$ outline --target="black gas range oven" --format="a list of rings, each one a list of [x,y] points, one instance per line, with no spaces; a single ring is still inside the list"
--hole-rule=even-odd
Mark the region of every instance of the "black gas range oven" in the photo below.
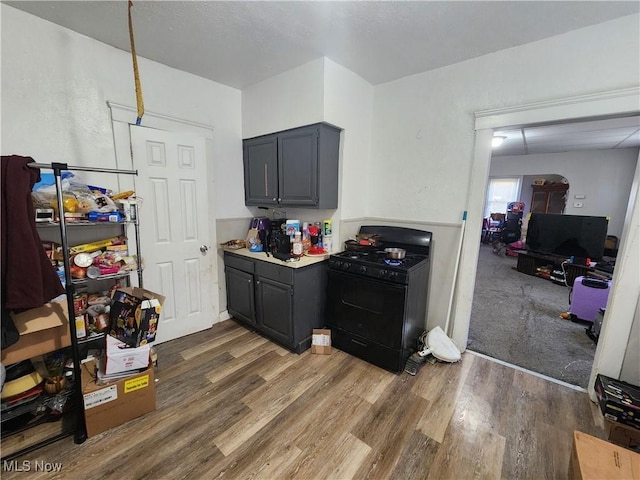
[[[420,230],[387,226],[362,226],[357,237],[375,239],[375,245],[362,245],[356,241],[346,241],[344,251],[331,255],[328,261],[328,277],[326,313],[326,322],[332,333],[332,345],[337,348],[395,373],[403,371],[407,359],[417,348],[417,339],[425,330],[430,265],[429,256],[432,233]],[[406,257],[401,260],[388,259],[384,249],[391,247],[406,249]]]

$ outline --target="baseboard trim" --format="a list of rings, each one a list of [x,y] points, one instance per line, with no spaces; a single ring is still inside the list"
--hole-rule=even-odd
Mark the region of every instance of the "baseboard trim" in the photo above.
[[[494,362],[535,376],[560,385],[570,388],[574,390],[583,392],[587,393],[587,390],[582,387],[565,382],[542,374],[514,365],[484,354],[467,349],[464,351],[474,355]]]

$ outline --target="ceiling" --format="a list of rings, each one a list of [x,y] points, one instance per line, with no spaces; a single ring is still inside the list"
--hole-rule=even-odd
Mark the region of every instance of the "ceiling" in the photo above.
[[[621,17],[640,13],[640,2],[636,1],[263,1],[167,1],[135,0],[132,10],[136,52],[140,56],[236,88],[241,89],[321,57],[327,57],[376,85]],[[130,48],[127,15],[127,1],[28,1],[0,0],[4,3],[128,52]],[[628,120],[610,127],[606,121],[573,127],[534,127],[503,132],[507,139],[497,154],[549,153],[549,149],[575,149],[588,143],[590,148],[607,148],[640,146],[637,117],[634,131]],[[555,143],[544,146],[542,139],[548,135]],[[567,134],[567,139],[561,146],[559,137]]]
[[[500,136],[505,137],[504,142],[498,147],[493,147],[493,156],[501,156],[554,153],[584,150],[597,150],[623,148],[640,148],[640,115],[623,117],[546,125],[530,126],[494,131],[494,136]]]
[[[373,85],[456,63],[483,55],[640,12],[640,1],[298,1],[147,1],[135,0],[132,9],[135,44],[138,55],[205,78],[240,89],[324,56],[356,73]],[[7,4],[123,50],[130,51],[126,1],[2,1]]]

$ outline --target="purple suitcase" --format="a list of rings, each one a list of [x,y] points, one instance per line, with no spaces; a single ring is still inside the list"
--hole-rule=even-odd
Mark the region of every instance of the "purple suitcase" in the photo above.
[[[570,314],[584,321],[594,322],[600,308],[606,308],[607,301],[611,285],[611,280],[606,280],[600,281],[580,276],[575,279],[571,296],[571,301]],[[589,282],[599,283],[606,288],[600,288],[588,285]]]

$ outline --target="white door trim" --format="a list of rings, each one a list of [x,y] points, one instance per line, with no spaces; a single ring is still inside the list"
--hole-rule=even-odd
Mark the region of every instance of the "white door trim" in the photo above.
[[[154,112],[145,111],[141,126],[143,126],[171,131],[187,131],[204,138],[212,138],[214,127],[211,125],[195,122]],[[109,101],[106,101],[111,113],[112,122],[122,122],[134,125],[137,114],[136,108]]]
[[[494,129],[510,126],[545,122],[545,123],[597,116],[610,116],[629,113],[638,113],[640,109],[640,88],[625,89],[501,109],[483,111],[476,113],[474,155],[467,207],[468,214],[460,267],[459,281],[454,310],[452,337],[456,344],[464,349],[468,339],[470,317],[479,251],[477,242],[482,220],[482,214],[491,158],[491,140]],[[629,263],[628,268],[616,269],[607,315],[612,311],[616,313],[615,335],[604,335],[604,341],[599,342],[589,384],[589,393],[594,399],[593,384],[597,373],[619,378],[639,296],[637,266],[640,261],[640,254],[631,247],[637,244],[637,231],[640,226],[638,215],[638,197],[631,197],[627,217],[632,224],[626,225],[621,239],[622,249],[619,256]],[[624,285],[626,297],[617,293],[617,283]],[[636,168],[634,185],[639,184],[640,168]],[[629,295],[635,287],[633,294]]]
[[[569,120],[588,117],[614,115],[629,113],[637,113],[640,107],[640,87],[625,89],[601,93],[578,96],[499,109],[488,110],[476,112],[475,130],[490,128],[501,128],[518,125],[528,125],[543,122],[548,123],[554,121]]]

